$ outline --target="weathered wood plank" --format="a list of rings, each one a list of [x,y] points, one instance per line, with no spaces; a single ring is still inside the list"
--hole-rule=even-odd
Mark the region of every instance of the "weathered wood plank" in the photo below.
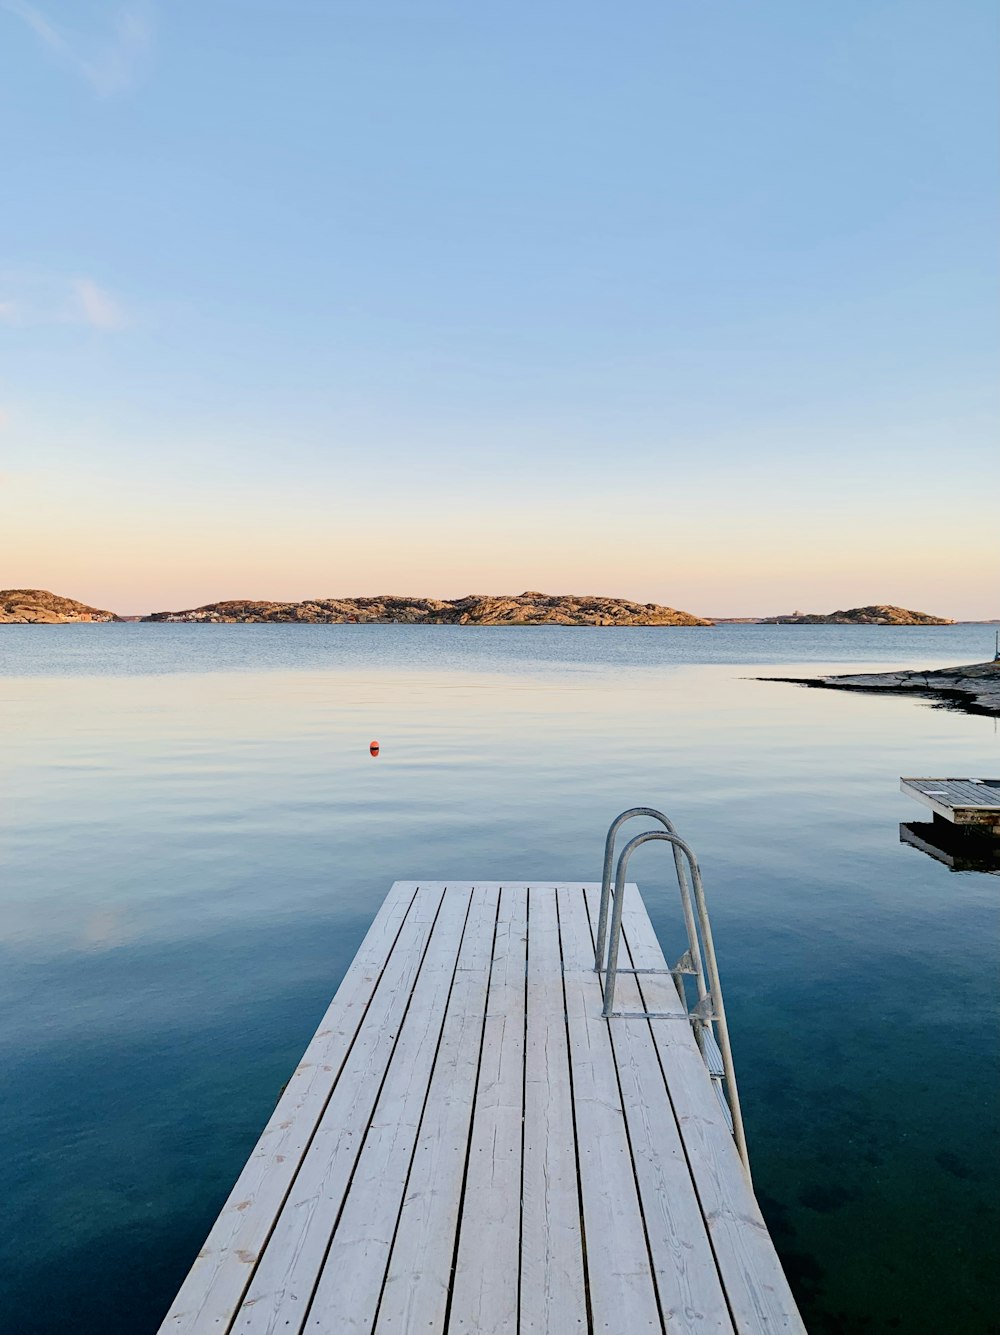
[[[295,1335],[301,1331],[326,1252],[335,1228],[375,1106],[411,1002],[420,987],[424,969],[430,969],[433,987],[442,960],[454,959],[471,892],[452,889],[447,893],[436,892],[440,911],[426,923],[426,950],[414,949],[396,987],[387,988],[378,1012],[372,1005],[367,1022],[354,1047],[258,1265],[245,1300],[232,1327],[232,1335]]]
[[[521,1329],[524,1334],[587,1331],[587,1317],[580,1196],[570,1078],[559,928],[555,897],[549,886],[529,890],[524,1137],[521,1256]]]
[[[994,810],[1000,808],[1000,794],[996,789],[984,781],[975,782],[971,780],[948,780],[948,787],[954,791],[957,798],[965,804],[979,809]]]
[[[945,819],[960,825],[1000,823],[1000,790],[990,781],[973,782],[967,779],[935,779],[902,777],[899,782],[901,791],[926,806]]]
[[[979,808],[995,808],[1000,806],[1000,792],[989,781],[965,779],[948,779],[944,780],[927,780],[919,781],[918,786],[925,791],[941,786],[948,796],[954,798],[958,803]]]
[[[664,1325],[668,1335],[732,1335],[733,1326],[692,1178],[649,1022],[621,1017],[612,1019],[608,1026],[614,1053]],[[629,1012],[645,1009],[635,975],[622,973],[616,981],[616,1005]],[[585,891],[592,931],[596,933],[600,894],[597,885]],[[666,1023],[689,1029],[690,1023],[683,1015],[672,983],[669,988],[677,1004],[677,1018]],[[623,938],[622,966],[634,967]]]
[[[395,1231],[448,1015],[463,1017],[469,990],[458,977],[460,965],[465,965],[466,983],[488,979],[497,903],[474,888],[464,928],[450,950],[441,949],[432,962],[430,952],[420,975],[347,1195],[309,1312],[306,1330],[322,1332],[334,1329],[354,1335],[370,1335],[376,1317]],[[473,985],[472,996],[481,1006],[480,990]],[[447,1250],[446,1239],[438,1238],[439,1250]]]
[[[528,894],[525,888],[502,887],[501,892],[464,1195],[447,1335],[509,1335],[518,1328],[520,1205],[524,1079],[525,984]]]
[[[427,1335],[441,1335],[444,1327],[482,1039],[500,890],[498,885],[483,885],[474,891],[462,952],[394,1240],[375,1330],[377,1335],[400,1335],[412,1331]]]
[[[650,1020],[649,1024],[667,1080],[677,1120],[731,1312],[737,1335],[805,1335],[805,1330],[692,1033],[674,1019]],[[636,888],[628,888],[623,915],[624,939],[635,968],[664,968],[665,961]],[[639,988],[648,1010],[665,1010],[676,1005],[677,993],[668,975],[638,975]]]
[[[161,1326],[162,1335],[192,1335],[228,1324],[244,1295],[254,1263],[273,1226],[377,988],[394,989],[410,969],[411,952],[418,951],[426,937],[428,902],[439,903],[443,886],[422,888],[418,902],[415,882],[396,882],[390,890],[258,1142]]]
[[[604,1335],[649,1335],[662,1327],[607,1021],[603,1018],[600,983],[593,967],[593,942],[582,886],[558,886],[557,893],[572,1077],[593,1328]]]

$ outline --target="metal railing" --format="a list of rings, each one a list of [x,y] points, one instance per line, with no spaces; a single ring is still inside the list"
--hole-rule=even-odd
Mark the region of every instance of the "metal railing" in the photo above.
[[[613,1008],[617,974],[669,974],[673,979],[686,1017],[691,1021],[698,1044],[729,1120],[739,1153],[749,1175],[748,1154],[714,944],[700,871],[693,849],[677,835],[674,825],[660,810],[640,806],[624,812],[611,823],[606,840],[600,908],[595,950],[595,971],[604,974],[603,991],[605,1018],[665,1018],[677,1012],[617,1011]],[[627,866],[634,851],[647,842],[668,842],[672,848],[689,948],[671,969],[624,968],[618,966]],[[640,815],[657,821],[664,828],[646,831],[630,839],[619,855],[612,888],[612,870],[618,831],[625,822]],[[683,978],[693,974],[698,997],[693,1010],[689,1007]],[[720,1082],[725,1088],[725,1101],[721,1095]]]

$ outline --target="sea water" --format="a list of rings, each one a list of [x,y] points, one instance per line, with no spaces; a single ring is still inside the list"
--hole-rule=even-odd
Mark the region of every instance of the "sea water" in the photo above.
[[[124,625],[0,627],[0,1201],[0,1329],[21,1335],[144,1335],[155,1331],[393,878],[599,879],[605,827],[625,806],[662,807],[700,855],[712,915],[757,1193],[811,1332],[980,1335],[997,1329],[997,938],[1000,877],[948,868],[899,841],[899,822],[927,816],[897,790],[900,775],[998,775],[997,723],[907,698],[812,690],[753,678],[980,661],[992,655],[990,628],[730,627],[679,629]],[[681,924],[662,846],[650,845],[631,864],[668,955],[681,953]]]

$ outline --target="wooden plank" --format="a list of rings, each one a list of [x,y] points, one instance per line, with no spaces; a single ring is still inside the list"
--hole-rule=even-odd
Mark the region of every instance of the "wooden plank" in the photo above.
[[[673,1018],[649,1021],[662,1066],[734,1323],[737,1335],[805,1335],[805,1329],[731,1136],[692,1033]],[[664,968],[664,957],[636,889],[628,887],[623,915],[624,940],[635,968]],[[676,989],[668,975],[639,975],[638,984],[648,1010],[666,1009],[677,1003]]]
[[[608,1025],[614,1052],[664,1327],[670,1335],[709,1335],[732,1335],[733,1327],[701,1208],[687,1162],[649,1022],[617,1016]],[[616,981],[616,1008],[637,1012],[645,1009],[635,975],[622,973]],[[592,931],[596,933],[600,895],[597,885],[587,888],[586,895]],[[676,991],[671,984],[677,1019],[666,1022],[690,1030],[690,1023],[683,1015]],[[622,964],[633,968],[625,947]],[[706,1069],[704,1077],[707,1087],[710,1080]]]
[[[986,781],[975,781],[968,779],[950,779],[943,782],[947,791],[963,804],[981,808],[989,808],[1000,806],[1000,793]],[[925,787],[933,786],[933,781],[925,781]]]
[[[949,784],[949,789],[954,792],[957,799],[964,804],[979,809],[995,809],[1000,807],[1000,801],[995,790],[984,783],[977,783],[967,780],[951,780]]]
[[[480,1024],[482,1016],[482,985],[488,980],[492,941],[497,912],[496,899],[474,888],[450,886],[445,899],[460,896],[469,913],[449,950],[443,947],[432,963],[430,952],[422,970],[356,1168],[309,1313],[308,1328],[370,1335],[379,1307],[392,1243],[447,1019],[463,1021],[470,996],[476,1002]],[[439,1253],[452,1253],[451,1236],[435,1238]],[[458,975],[462,963],[465,967],[464,986]]]
[[[555,894],[550,886],[529,889],[524,1134],[521,1253],[521,1331],[526,1332],[587,1332],[587,1317],[581,1213],[562,977],[562,962]]]
[[[918,789],[903,788],[903,791],[945,819],[954,821],[954,812],[951,806],[945,803],[942,798],[934,795],[929,795]]]
[[[987,812],[991,813],[1000,810],[1000,804],[993,800],[993,793],[984,791],[983,787],[967,783],[951,782],[946,787],[947,796],[941,799],[957,809]]]
[[[438,890],[435,897],[441,910],[426,925],[428,939],[425,951],[411,947],[404,968],[371,1007],[262,1256],[232,1329],[232,1335],[295,1335],[300,1331],[384,1080],[411,1003],[420,988],[424,969],[429,969],[433,988],[442,961],[454,960],[469,897]]]
[[[921,802],[946,818],[961,823],[975,823],[977,817],[988,823],[1000,809],[1000,798],[996,789],[984,782],[977,784],[967,780],[947,779],[913,779],[901,778],[900,783],[901,791]]]
[[[510,1335],[518,1326],[521,1170],[524,1072],[525,979],[528,898],[526,888],[504,887],[501,892],[482,1048],[448,1326],[448,1335]]]
[[[945,789],[941,788],[940,792],[926,792],[919,782],[905,779],[900,779],[900,791],[922,804],[928,807],[946,819],[953,820],[953,813],[951,807],[944,800],[946,796]]]
[[[440,1335],[444,1328],[480,1055],[500,890],[498,885],[483,885],[475,890],[452,995],[392,1248],[385,1286],[375,1328],[376,1335],[401,1335],[405,1332]]]
[[[390,890],[322,1020],[160,1328],[174,1335],[216,1330],[231,1319],[244,1294],[255,1261],[265,1243],[377,989],[397,987],[411,953],[425,940],[429,924],[428,912],[439,902],[442,887],[425,886],[418,892],[415,882],[396,882]]]
[[[559,886],[557,898],[564,969],[564,983],[587,1256],[588,1277],[593,1329],[603,1335],[645,1335],[662,1330],[662,1326],[607,1022],[603,1019],[600,983],[593,967],[593,942],[582,886]]]

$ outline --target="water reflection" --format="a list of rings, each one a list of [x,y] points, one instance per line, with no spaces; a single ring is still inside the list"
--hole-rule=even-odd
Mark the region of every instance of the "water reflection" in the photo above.
[[[952,872],[982,872],[1000,876],[1000,839],[992,835],[964,831],[946,822],[903,822],[899,827],[900,842],[916,849],[942,863]]]

